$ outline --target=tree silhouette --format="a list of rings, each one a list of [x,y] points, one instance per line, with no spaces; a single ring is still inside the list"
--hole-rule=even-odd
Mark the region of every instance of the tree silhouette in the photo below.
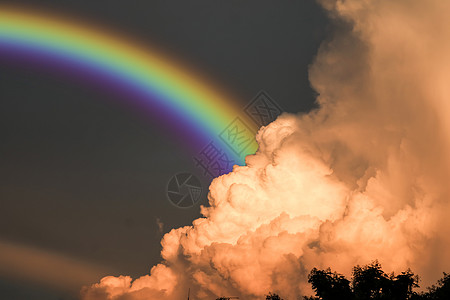
[[[391,282],[390,280],[391,285],[388,290],[390,294],[391,299],[409,299],[415,295],[413,288],[419,287],[418,283],[419,281],[419,277],[413,273],[409,268],[406,272],[402,272],[401,274],[394,277],[392,273]]]
[[[396,276],[394,273],[386,274],[377,260],[370,264],[363,266],[358,265],[353,268],[352,273],[351,281],[347,279],[341,274],[334,272],[329,268],[322,270],[315,268],[312,269],[308,277],[308,281],[312,286],[316,296],[307,297],[303,297],[304,300],[369,300],[373,299],[380,300],[450,300],[450,274],[444,273],[444,276],[438,280],[437,284],[429,287],[427,292],[416,293],[413,289],[419,287],[418,282],[420,278],[409,269]],[[266,300],[282,300],[279,295],[270,293],[266,296]]]
[[[276,294],[273,294],[269,292],[268,296],[267,294],[266,296],[266,300],[282,300],[284,299],[280,298],[280,296]]]
[[[383,288],[383,286],[387,286],[386,277],[384,272],[381,270],[381,265],[376,261],[371,264],[363,267],[361,267],[358,265],[353,268],[352,278],[352,282],[353,290],[356,299],[379,299]]]
[[[342,275],[334,272],[329,268],[325,270],[312,269],[308,277],[308,281],[312,286],[316,297],[304,297],[304,299],[309,300],[319,299],[324,300],[362,300],[375,299],[382,300],[386,299],[393,300],[422,299],[423,298],[412,298],[418,295],[413,292],[413,288],[418,287],[418,276],[414,275],[409,269],[396,277],[394,273],[387,275],[383,270],[377,260],[370,264],[362,267],[358,265],[353,268],[352,277],[351,282]]]
[[[431,287],[427,288],[428,292],[417,295],[411,299],[418,300],[446,300],[450,299],[450,274],[448,274],[444,272],[443,274],[444,274],[443,278],[439,279],[436,285],[432,285]]]
[[[412,288],[418,287],[418,276],[414,275],[410,270],[403,272],[399,275],[395,276],[394,273],[387,275],[382,269],[378,261],[374,261],[374,262],[363,267],[357,266],[353,267],[352,282],[353,292],[356,299],[388,299],[397,300],[410,299],[413,294]]]
[[[308,282],[311,283],[312,287],[316,294],[319,299],[329,300],[350,299],[352,298],[352,293],[350,287],[350,281],[346,279],[343,275],[336,273],[337,272],[332,273],[330,268],[324,270],[320,270],[313,268],[310,273],[308,277]]]

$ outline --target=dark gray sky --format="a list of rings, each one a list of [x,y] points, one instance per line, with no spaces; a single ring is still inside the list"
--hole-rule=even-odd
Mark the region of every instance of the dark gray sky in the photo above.
[[[128,275],[137,276],[148,273],[150,267],[159,261],[160,241],[156,219],[160,219],[164,224],[164,233],[175,227],[186,225],[199,216],[199,204],[206,204],[206,196],[192,209],[179,209],[170,204],[165,195],[167,181],[176,173],[182,171],[198,173],[188,152],[156,124],[137,118],[135,114],[117,105],[102,91],[44,71],[16,66],[0,61],[0,240],[52,251],[107,267],[112,271],[111,275]],[[139,39],[194,67],[238,97],[243,107],[263,88],[288,112],[306,111],[313,107],[314,93],[309,86],[307,69],[325,35],[328,24],[323,11],[311,0],[285,1],[226,1],[214,0],[192,1],[69,1],[16,1],[0,3],[22,3],[32,7],[47,8],[87,20],[92,20],[108,28]],[[3,272],[0,276],[0,299],[70,299],[70,290],[60,290]]]

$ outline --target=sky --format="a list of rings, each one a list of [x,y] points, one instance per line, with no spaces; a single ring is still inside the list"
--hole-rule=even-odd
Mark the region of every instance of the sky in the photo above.
[[[161,237],[172,229],[187,225],[200,216],[200,204],[207,205],[206,192],[193,208],[181,209],[168,202],[165,189],[171,177],[180,172],[194,173],[200,178],[205,189],[210,182],[193,163],[191,156],[181,144],[156,124],[143,119],[113,102],[113,97],[101,91],[41,70],[12,65],[0,58],[0,135],[1,139],[0,156],[0,251],[8,255],[0,270],[0,296],[10,299],[71,299],[76,296],[81,286],[97,282],[105,275],[127,275],[138,277],[148,273],[151,267],[160,261]],[[290,1],[276,4],[272,1],[137,1],[130,3],[123,1],[1,1],[0,3],[13,3],[70,15],[82,20],[92,21],[115,32],[136,38],[185,63],[214,81],[223,89],[237,95],[237,100],[244,108],[260,90],[264,90],[288,113],[306,112],[313,108],[316,94],[308,82],[308,69],[329,29],[329,23],[323,10],[313,1]],[[54,284],[61,268],[73,271],[73,277]],[[36,263],[23,266],[25,260]],[[46,268],[46,277],[39,271]]]
[[[308,68],[309,80],[316,93],[317,109],[297,114],[284,113],[268,125],[261,127],[255,137],[259,147],[255,154],[247,156],[245,165],[213,180],[210,186],[209,205],[201,207],[202,216],[194,220],[191,225],[173,229],[162,238],[161,261],[152,267],[148,275],[137,277],[128,275],[106,276],[96,283],[82,289],[82,300],[107,300],[182,299],[190,288],[192,299],[213,299],[221,296],[234,295],[251,300],[263,299],[266,293],[274,292],[287,299],[296,299],[312,294],[307,275],[312,268],[331,268],[348,277],[354,265],[366,265],[377,259],[387,273],[399,274],[408,269],[419,275],[422,290],[436,282],[450,267],[450,226],[448,216],[450,209],[448,179],[450,175],[450,125],[448,117],[450,44],[448,40],[450,3],[441,1],[385,0],[321,0],[333,23],[331,34],[322,43]]]

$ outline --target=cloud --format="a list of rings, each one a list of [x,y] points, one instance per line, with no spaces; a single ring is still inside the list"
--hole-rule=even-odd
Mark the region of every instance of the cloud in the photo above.
[[[157,231],[159,235],[162,235],[164,231],[164,223],[158,218],[156,218],[156,223],[158,230],[159,231]]]
[[[377,258],[387,271],[401,271],[409,267],[422,276],[422,286],[428,285],[450,268],[449,243],[450,225],[446,215],[449,211],[450,145],[450,84],[450,38],[450,3],[439,0],[422,1],[356,0],[322,0],[322,4],[335,22],[336,29],[333,35],[322,44],[310,70],[310,83],[318,93],[319,109],[303,115],[285,114],[258,132],[257,139],[260,148],[255,155],[247,157],[247,166],[237,167],[229,174],[216,178],[210,186],[209,207],[202,207],[203,218],[194,221],[192,225],[170,231],[162,240],[162,263],[152,268],[151,274],[133,281],[128,277],[106,277],[99,283],[84,289],[85,299],[136,299],[153,298],[177,299],[184,297],[189,286],[194,299],[207,299],[225,295],[235,295],[251,299],[260,299],[267,291],[277,292],[290,299],[311,293],[306,276],[312,267],[329,267],[348,275],[353,265],[367,263]]]
[[[48,287],[77,292],[80,286],[92,282],[115,270],[98,265],[76,258],[66,256],[56,252],[2,240],[0,240],[0,277],[12,278],[18,280],[24,280],[28,282],[41,284]]]

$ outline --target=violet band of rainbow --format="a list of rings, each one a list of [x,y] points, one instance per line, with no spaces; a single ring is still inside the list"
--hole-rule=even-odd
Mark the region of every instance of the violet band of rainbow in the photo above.
[[[71,74],[110,92],[120,93],[127,105],[131,106],[140,114],[149,118],[155,119],[189,149],[192,155],[196,155],[202,148],[212,141],[214,145],[226,153],[229,158],[242,166],[246,155],[253,154],[257,147],[254,138],[255,126],[236,103],[216,90],[205,81],[198,78],[194,72],[190,72],[171,62],[161,54],[104,31],[60,18],[56,16],[0,6],[0,55],[11,57],[14,61],[28,63],[33,62],[59,71]],[[231,149],[219,136],[237,116],[252,129],[245,134],[244,140],[251,139],[252,143],[248,146],[244,143],[245,149]]]

